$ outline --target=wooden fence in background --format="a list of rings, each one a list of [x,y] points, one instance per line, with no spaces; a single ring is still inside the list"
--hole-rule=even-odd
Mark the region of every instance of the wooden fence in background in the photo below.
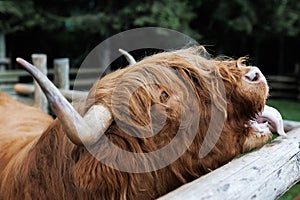
[[[295,67],[295,70],[293,74],[285,75],[270,75],[266,76],[266,78],[270,87],[270,98],[273,99],[283,99],[300,100],[300,66],[298,63]]]
[[[281,99],[300,100],[300,65],[296,65],[294,74],[286,75],[266,75],[270,89],[270,99]],[[43,66],[45,71],[50,79],[60,88],[66,91],[73,88],[78,69],[69,67],[69,58],[61,58],[59,59],[54,59],[53,63],[54,67],[53,69],[47,69],[47,65]],[[17,70],[5,70],[1,69],[0,72],[0,90],[4,90],[6,92],[26,103],[31,99],[24,96],[20,96],[14,92],[14,88],[15,84],[20,83],[28,82],[28,80],[32,82],[32,78],[26,71],[21,69]],[[99,69],[91,68],[89,69],[81,70],[81,79],[76,78],[76,89],[84,90],[88,90],[92,85],[95,79],[88,79],[89,75],[99,73]],[[47,59],[46,55],[42,54],[33,54],[32,57],[33,63],[37,65],[42,59]]]
[[[47,112],[48,110],[48,104],[46,99],[39,87],[32,78],[28,72],[22,69],[17,70],[0,70],[0,90],[4,91],[12,96],[18,100],[24,103],[38,107]],[[41,71],[48,76],[49,79],[53,81],[53,82],[69,100],[74,99],[87,94],[86,92],[76,91],[72,90],[77,75],[78,69],[69,67],[69,58],[64,58],[54,59],[54,65],[53,69],[48,69],[46,64],[47,62],[47,56],[44,54],[32,54],[32,63]],[[96,79],[88,79],[94,74],[99,74],[99,69],[93,68],[82,70],[80,73],[84,75],[85,79],[76,79],[76,88],[84,91],[88,91],[93,84]]]
[[[281,76],[271,75],[266,77],[268,81],[268,83],[270,87],[270,98],[273,99],[283,99],[300,100],[300,82],[299,77],[294,75],[286,76]]]

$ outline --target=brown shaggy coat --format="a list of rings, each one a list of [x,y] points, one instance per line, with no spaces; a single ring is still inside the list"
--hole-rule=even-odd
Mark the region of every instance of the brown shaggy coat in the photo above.
[[[236,60],[222,60],[206,58],[194,49],[188,49],[175,52],[165,52],[148,57],[133,65],[110,74],[96,82],[85,101],[79,105],[78,110],[83,115],[93,104],[103,104],[114,110],[113,114],[114,120],[103,137],[107,138],[115,145],[129,152],[140,153],[152,152],[162,148],[173,140],[175,144],[172,148],[173,152],[180,151],[177,147],[186,149],[179,158],[167,166],[157,170],[143,173],[131,173],[118,170],[100,161],[103,159],[117,161],[125,167],[140,165],[145,169],[149,168],[151,164],[147,160],[138,162],[119,156],[117,152],[111,151],[110,146],[102,138],[89,148],[97,155],[98,160],[84,147],[74,145],[65,135],[59,121],[55,119],[51,124],[52,118],[34,108],[19,104],[0,92],[0,199],[150,199],[154,199],[227,163],[240,153],[261,145],[271,136],[267,135],[258,138],[252,129],[245,125],[262,110],[269,91],[265,83],[250,84],[242,80],[242,76],[250,69],[242,64],[242,59]],[[225,118],[225,122],[222,126],[222,132],[214,146],[213,139],[218,135],[217,131],[207,132],[210,121],[215,118],[210,113],[214,108]],[[206,145],[213,148],[204,158],[199,157],[200,145]],[[225,92],[225,98],[217,82],[218,78],[224,81]],[[196,129],[195,137],[190,144],[187,139],[192,129]],[[157,128],[161,114],[163,110],[164,122],[162,127]],[[183,134],[174,139],[179,128],[183,130]],[[197,101],[190,101],[191,91],[196,97]],[[196,128],[193,123],[195,115],[199,117]],[[124,107],[129,107],[129,113],[123,112]],[[217,126],[220,121],[214,120],[213,126]],[[120,126],[120,123],[128,128],[124,131]],[[203,144],[205,136],[209,139]],[[186,85],[192,90],[185,90]],[[187,117],[182,119],[182,112]],[[148,133],[151,137],[143,137]],[[194,112],[199,109],[199,113]],[[131,131],[128,135],[126,131]]]

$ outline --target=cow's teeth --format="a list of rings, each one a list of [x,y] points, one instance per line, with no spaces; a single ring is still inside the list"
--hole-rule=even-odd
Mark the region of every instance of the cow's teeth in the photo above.
[[[283,120],[281,115],[275,108],[265,105],[264,109],[260,115],[257,118],[253,120],[249,120],[249,126],[250,126],[256,131],[261,133],[262,134],[266,134],[271,132],[270,128],[285,138],[287,137],[287,135],[284,131]]]

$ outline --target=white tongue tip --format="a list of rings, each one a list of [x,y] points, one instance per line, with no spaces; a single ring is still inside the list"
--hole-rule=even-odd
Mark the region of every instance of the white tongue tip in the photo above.
[[[284,131],[284,129],[283,120],[281,115],[275,108],[265,105],[264,109],[260,117],[258,118],[266,119],[269,123],[275,130],[277,133],[285,138],[287,137],[287,135]]]

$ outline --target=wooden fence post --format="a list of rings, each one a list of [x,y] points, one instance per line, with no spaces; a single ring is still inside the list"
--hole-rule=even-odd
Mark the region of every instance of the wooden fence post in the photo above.
[[[39,108],[45,112],[49,113],[48,112],[48,102],[46,97],[36,81],[34,80],[35,91],[34,96],[34,106]],[[46,75],[47,75],[47,55],[45,54],[31,54],[33,65],[37,67],[40,71]]]
[[[70,83],[69,78],[69,58],[61,58],[59,59],[54,59],[54,83],[58,88],[66,90],[69,90]]]

